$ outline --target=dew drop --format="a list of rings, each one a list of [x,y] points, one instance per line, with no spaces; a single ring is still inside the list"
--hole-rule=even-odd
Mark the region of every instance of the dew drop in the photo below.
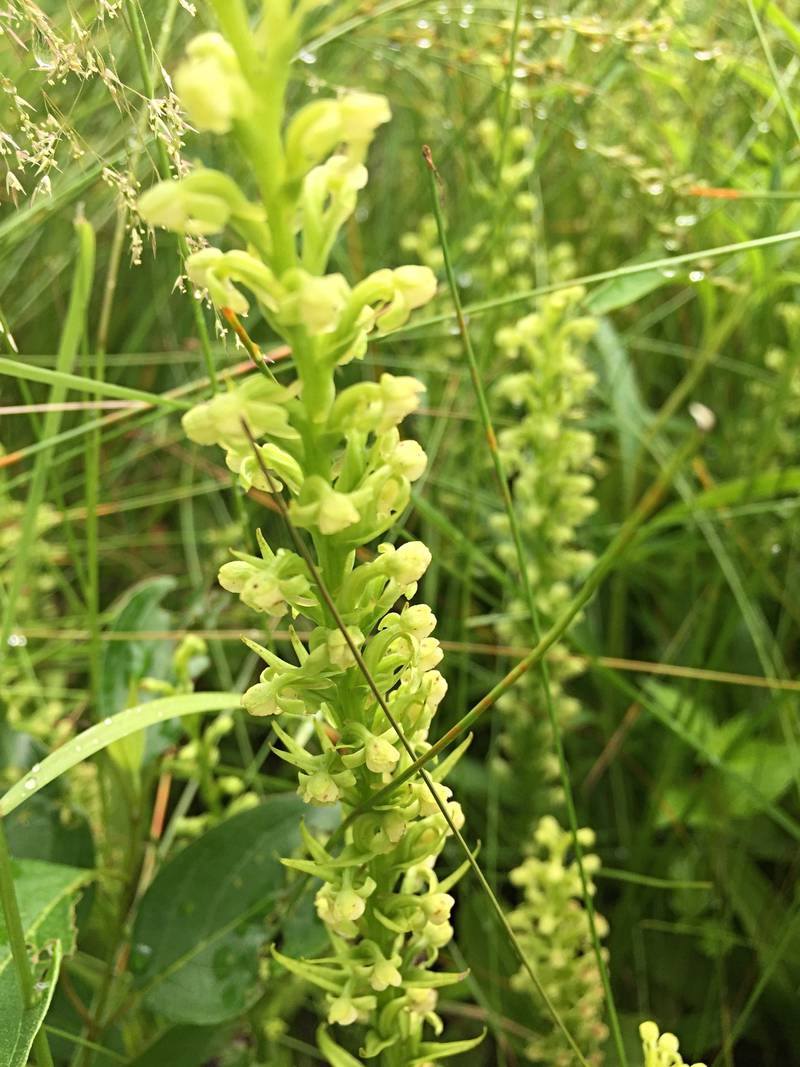
[[[35,774],[39,772],[41,768],[41,764],[37,762],[30,769],[32,774]]]
[[[715,52],[710,49],[699,49],[694,52],[694,58],[702,62],[710,61],[714,58]]]
[[[547,118],[547,109],[541,104],[536,106],[534,110],[535,115],[538,119],[543,120]]]
[[[431,39],[424,37],[417,40],[417,46],[421,49],[426,50],[431,48],[432,44]]]
[[[463,18],[458,20],[458,26],[463,29],[468,29],[470,26],[470,20],[467,18]]]
[[[698,219],[697,215],[693,214],[687,214],[683,215],[680,215],[675,218],[675,225],[682,228],[688,228],[693,226],[697,223]]]
[[[676,273],[675,269],[664,269],[662,272],[662,276],[669,279],[675,277]]]
[[[587,141],[584,137],[579,137],[574,140],[574,147],[579,150],[585,150],[587,147]]]
[[[771,552],[774,556],[780,554],[781,550],[781,545],[775,542],[771,547]]]
[[[431,26],[427,19],[421,18],[415,23],[418,29],[425,30]]]
[[[24,782],[24,789],[27,791],[32,791],[36,788],[37,784],[37,780],[33,777],[28,777]]]
[[[103,725],[106,726],[110,726],[112,723],[112,719],[111,717],[107,717],[103,719]]]
[[[657,196],[664,192],[664,186],[663,182],[656,180],[647,184],[646,189],[649,194],[653,196]]]
[[[13,633],[8,636],[7,643],[9,647],[25,647],[27,644],[27,639],[24,634]]]
[[[757,129],[762,133],[769,133],[771,128],[770,125],[767,121],[762,121],[757,124]]]
[[[474,14],[475,8],[473,4],[468,2],[463,4],[462,11],[464,15],[470,15]]]
[[[301,50],[299,53],[299,57],[302,62],[308,65],[313,65],[317,60],[316,54],[310,51],[306,50]]]
[[[694,270],[689,273],[689,280],[696,283],[702,281],[705,277],[705,272],[701,270]]]

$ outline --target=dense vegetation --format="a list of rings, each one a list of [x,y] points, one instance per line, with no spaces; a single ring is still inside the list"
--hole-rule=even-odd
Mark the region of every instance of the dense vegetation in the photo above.
[[[791,1065],[800,1046],[798,555],[800,312],[797,307],[800,21],[781,4],[623,3],[599,15],[585,4],[314,0],[101,0],[63,4],[9,0],[0,12],[0,1067],[281,1067],[432,1064],[642,1067]]]

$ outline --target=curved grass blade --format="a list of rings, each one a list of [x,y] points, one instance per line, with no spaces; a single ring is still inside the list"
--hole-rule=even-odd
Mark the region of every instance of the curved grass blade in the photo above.
[[[217,692],[184,694],[156,700],[130,708],[91,727],[55,751],[7,791],[0,800],[0,818],[4,817],[56,778],[89,757],[104,749],[112,743],[147,727],[171,718],[229,709],[238,706],[239,699],[236,694]]]
[[[62,390],[73,389],[81,392],[118,399],[136,401],[149,406],[186,410],[191,406],[187,403],[173,398],[89,378],[43,367],[31,365],[2,356],[0,360],[0,374],[25,380],[46,383]]]
[[[473,316],[511,305],[528,303],[538,297],[578,286],[589,286],[627,276],[646,273],[656,270],[672,270],[679,266],[699,261],[768,246],[800,240],[800,229],[735,243],[623,266],[579,277],[557,282],[466,306],[463,310],[466,315]],[[416,320],[411,324],[386,333],[375,338],[376,343],[407,334],[419,335],[420,330],[451,321],[455,314],[443,314],[423,320]]]
[[[69,306],[61,334],[55,370],[48,372],[52,388],[48,399],[54,406],[46,415],[42,429],[42,438],[46,439],[58,433],[62,414],[56,406],[65,399],[67,388],[64,380],[72,376],[68,373],[74,364],[85,329],[86,317],[91,294],[95,255],[95,238],[93,228],[84,220],[78,220],[75,225],[78,249]],[[14,623],[17,601],[22,590],[30,557],[29,548],[35,536],[38,510],[44,498],[49,466],[49,451],[41,451],[35,461],[31,483],[21,527],[18,552],[10,575],[0,627],[0,664],[7,652],[9,636]],[[22,369],[26,365],[2,357],[0,361],[0,373],[5,363]]]

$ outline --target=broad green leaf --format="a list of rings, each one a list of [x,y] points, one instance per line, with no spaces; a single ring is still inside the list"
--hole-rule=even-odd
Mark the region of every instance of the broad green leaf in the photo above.
[[[683,521],[699,510],[710,510],[738,504],[773,499],[783,496],[794,496],[800,489],[800,467],[788,467],[748,475],[721,483],[694,496],[690,505],[682,502],[664,508],[648,525],[653,528]]]
[[[81,868],[90,868],[94,866],[94,851],[91,831],[84,816],[65,805],[62,798],[43,793],[37,795],[4,822],[10,851],[14,857],[39,860]]]
[[[593,314],[600,315],[629,306],[656,289],[668,283],[670,279],[661,268],[652,270],[644,270],[640,273],[623,275],[605,282],[590,294],[584,302],[585,308]]]
[[[108,642],[103,658],[99,712],[102,717],[112,715],[129,707],[131,688],[147,676],[153,674],[153,661],[159,642],[133,638],[129,640]],[[177,584],[174,578],[166,576],[149,579],[133,587],[110,627],[111,632],[161,631],[169,626],[169,615],[159,604]]]
[[[178,1025],[171,1027],[148,1046],[148,1048],[129,1062],[127,1067],[198,1067],[209,1062],[222,1048],[230,1033],[230,1027],[208,1026]]]
[[[640,440],[646,428],[650,415],[641,398],[634,369],[627,351],[618,334],[609,320],[602,320],[594,339],[602,360],[600,367],[602,387],[608,404],[614,414],[614,425],[618,436],[626,505],[630,508],[634,493],[634,474],[637,457],[641,450]]]
[[[231,1019],[245,1011],[260,994],[258,975],[259,951],[270,934],[263,920],[284,884],[285,872],[279,858],[290,854],[300,842],[299,826],[306,806],[295,796],[275,797],[216,826],[163,867],[141,902],[133,932],[132,971],[150,1009],[175,1022],[211,1024]]]
[[[0,800],[0,817],[7,815],[39,790],[79,763],[107,747],[114,742],[135,732],[174,717],[230,709],[238,706],[238,696],[226,693],[213,692],[185,694],[157,700],[128,709],[88,729],[55,751],[10,788]]]
[[[51,1003],[58,977],[63,953],[60,942],[55,941],[47,958],[43,958],[34,965],[34,976],[36,987],[36,998],[31,1008],[24,1007],[16,973],[13,968],[7,968],[0,976],[0,1063],[5,1067],[26,1067],[35,1038],[43,1024]]]
[[[120,712],[137,701],[133,697],[139,692],[139,683],[146,677],[163,677],[169,664],[169,642],[151,639],[132,638],[122,641],[109,641],[104,648],[99,700],[98,719]],[[133,588],[114,620],[111,631],[131,633],[166,630],[170,628],[170,616],[160,605],[161,601],[177,584],[174,578],[166,576],[146,580]],[[136,782],[144,755],[146,734],[140,731],[114,742],[109,748],[109,754],[121,770]],[[143,701],[150,702],[149,697],[143,696]]]
[[[72,917],[72,905],[75,895],[92,877],[92,871],[35,860],[19,860],[13,862],[14,880],[26,942],[38,949],[51,940],[59,940],[68,954],[74,948],[75,932]],[[11,955],[3,917],[0,912],[0,976],[9,966]]]
[[[33,949],[37,999],[30,1009],[25,1008],[16,970],[14,966],[3,916],[0,911],[0,1063],[5,1067],[25,1067],[31,1046],[48,1010],[55,986],[62,956],[74,951],[76,935],[74,919],[74,903],[79,891],[93,875],[91,871],[35,860],[13,861],[14,881],[26,943]]]

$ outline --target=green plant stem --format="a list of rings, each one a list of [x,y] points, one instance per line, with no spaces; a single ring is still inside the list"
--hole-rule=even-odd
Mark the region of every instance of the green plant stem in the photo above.
[[[770,46],[754,4],[752,0],[747,0],[747,7],[756,32],[778,95],[794,134],[797,141],[800,142],[800,126],[795,109],[789,99],[778,69]]]
[[[59,345],[56,369],[47,379],[53,383],[49,398],[53,406],[46,414],[42,430],[42,440],[48,440],[58,433],[61,422],[61,413],[58,409],[66,394],[68,380],[72,377],[67,371],[73,366],[85,328],[85,318],[91,292],[95,250],[95,240],[92,228],[85,220],[79,219],[75,225],[78,242],[78,251],[69,306]],[[35,539],[38,510],[43,500],[49,471],[49,449],[44,449],[37,455],[23,517],[18,551],[11,572],[4,610],[0,622],[0,665],[8,654],[8,641],[15,618],[17,600],[22,589],[30,560],[30,551]],[[0,364],[24,367],[24,364],[2,358]]]
[[[26,944],[25,935],[14,884],[11,861],[3,819],[0,817],[0,896],[11,953],[18,978],[24,1006],[27,1010],[33,1006],[35,999],[35,983]],[[46,1034],[41,1028],[35,1037],[33,1046],[38,1062],[36,1067],[53,1067],[53,1061]]]
[[[309,573],[348,647],[372,694],[409,758],[414,762],[414,751],[377,686],[362,655],[338,609],[308,549],[292,523],[287,509],[247,423],[242,419],[242,426],[252,448],[256,460],[276,502],[295,548],[307,565]],[[553,1022],[561,1031],[582,1067],[589,1067],[586,1060],[522,949],[498,899],[476,860],[474,850],[470,849],[461,833],[454,823],[445,803],[439,795],[427,771],[420,766],[420,776],[457,842],[509,939],[512,949],[527,973]]]
[[[423,152],[427,166],[433,208],[449,286],[461,338],[491,459],[514,543],[519,577],[523,587],[534,639],[537,644],[541,639],[541,628],[515,508],[499,449],[469,330],[464,316],[454,272],[440,202],[438,185],[441,181],[429,150]],[[598,936],[595,910],[586,872],[571,781],[560,728],[553,700],[546,657],[542,656],[537,663],[549,725],[551,729],[575,856],[580,878],[583,902],[587,915],[594,954],[601,977],[612,1036],[620,1065],[627,1067],[627,1057],[607,965]]]
[[[652,271],[658,269],[669,270],[704,259],[709,259],[788,242],[800,241],[800,229],[669,257],[663,257],[642,263],[628,264],[608,270],[552,283],[521,292],[468,305],[464,309],[464,313],[470,317],[486,313],[498,308],[527,303],[541,296],[579,286],[588,286],[615,279]],[[448,322],[455,316],[444,314],[421,320],[416,320],[413,324],[404,326],[375,338],[381,342],[423,329]]]

